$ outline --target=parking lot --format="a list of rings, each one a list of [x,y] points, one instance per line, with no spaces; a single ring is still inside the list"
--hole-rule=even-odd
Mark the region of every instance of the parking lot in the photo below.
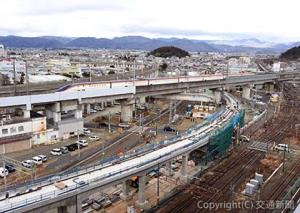
[[[103,158],[109,157],[149,143],[155,143],[173,136],[198,122],[193,122],[189,119],[184,119],[183,115],[186,104],[177,109],[181,116],[175,123],[169,123],[169,112],[160,117],[160,115],[163,110],[158,110],[157,105],[153,105],[157,108],[151,110],[147,116],[143,117],[144,122],[143,135],[138,127],[140,123],[136,122],[131,128],[125,128],[123,129],[117,126],[109,133],[107,126],[98,128],[89,128],[92,132],[80,136],[78,140],[86,140],[89,145],[78,150],[75,144],[75,151],[69,151],[60,155],[53,155],[49,153],[54,149],[59,149],[75,143],[78,139],[77,136],[52,144],[35,146],[29,150],[8,154],[6,156],[21,162],[25,160],[32,160],[33,156],[44,155],[47,157],[47,161],[42,163],[41,165],[34,166],[34,170],[26,169],[22,166],[16,167],[17,171],[12,173],[7,176],[7,186],[13,186],[17,183],[29,182],[33,179],[46,176],[58,172],[64,171],[78,165],[85,165],[95,163]],[[100,138],[98,141],[92,141],[89,137],[92,135]],[[107,108],[107,110],[117,109],[120,106],[118,106]],[[101,115],[106,111],[100,111]],[[4,183],[3,179],[1,179],[0,183]],[[149,123],[152,119],[154,122]],[[104,147],[105,151],[101,152]],[[105,148],[109,146],[109,150]],[[89,159],[93,154],[93,158]],[[0,185],[4,188],[4,184]]]
[[[43,176],[49,174],[53,172],[61,171],[63,168],[68,166],[73,160],[79,161],[96,147],[100,147],[106,142],[111,140],[118,133],[113,133],[107,134],[105,130],[97,129],[92,129],[90,135],[82,135],[78,138],[81,140],[85,140],[89,143],[87,147],[82,147],[73,151],[68,151],[58,156],[51,154],[51,150],[55,149],[59,149],[68,145],[76,143],[78,137],[73,137],[58,143],[47,145],[34,146],[32,149],[24,151],[7,154],[7,157],[11,158],[20,162],[27,160],[32,160],[33,156],[44,155],[47,157],[47,161],[42,163],[41,165],[36,165],[35,172],[35,177]],[[23,180],[27,180],[31,179],[31,171],[21,166],[20,167],[16,167],[16,171],[12,173],[7,176],[7,186]],[[99,137],[99,140],[95,141],[88,138],[93,135]],[[0,183],[2,183],[5,181],[1,178]],[[2,187],[5,184],[1,184]],[[9,162],[6,164],[10,164]]]

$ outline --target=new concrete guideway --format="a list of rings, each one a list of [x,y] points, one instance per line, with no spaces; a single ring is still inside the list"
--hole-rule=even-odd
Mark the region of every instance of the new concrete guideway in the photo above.
[[[109,162],[104,165],[99,165],[88,170],[84,170],[77,173],[59,177],[54,180],[52,179],[34,186],[30,186],[31,188],[26,190],[16,188],[16,190],[9,192],[9,197],[4,195],[0,201],[0,212],[46,212],[50,210],[57,210],[57,212],[81,212],[81,202],[89,196],[102,189],[128,180],[131,176],[135,175],[139,176],[139,187],[138,204],[142,207],[147,203],[145,196],[145,177],[146,173],[154,168],[158,165],[166,163],[179,156],[183,157],[181,172],[183,178],[187,179],[187,173],[186,169],[187,165],[188,154],[194,150],[207,144],[209,140],[209,136],[211,132],[225,125],[233,119],[239,113],[238,104],[234,98],[228,94],[224,94],[224,98],[228,106],[217,113],[214,119],[209,123],[198,126],[191,131],[189,131],[173,140],[164,141],[164,143],[155,145],[151,150],[131,156],[124,156],[119,162]],[[56,183],[55,182],[59,181],[61,187],[57,187]]]

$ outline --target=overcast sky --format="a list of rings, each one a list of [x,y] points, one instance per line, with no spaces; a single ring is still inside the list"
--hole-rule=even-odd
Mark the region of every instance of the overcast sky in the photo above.
[[[0,35],[10,35],[33,36],[49,35],[77,37],[81,36],[102,37],[112,37],[128,35],[139,35],[151,37],[174,37],[202,39],[232,39],[250,37],[255,37],[263,40],[284,41],[300,41],[299,12],[300,0],[0,0],[1,9],[0,16]]]

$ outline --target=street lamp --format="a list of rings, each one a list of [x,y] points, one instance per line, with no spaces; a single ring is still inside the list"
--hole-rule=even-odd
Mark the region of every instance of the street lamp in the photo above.
[[[6,191],[7,186],[7,182],[5,170],[5,163],[4,152],[2,155],[3,166],[4,172],[4,177],[5,191]]]
[[[78,153],[78,157],[82,156],[81,155],[80,150],[80,146],[79,142],[80,138],[79,133],[79,128],[77,131],[77,143]]]

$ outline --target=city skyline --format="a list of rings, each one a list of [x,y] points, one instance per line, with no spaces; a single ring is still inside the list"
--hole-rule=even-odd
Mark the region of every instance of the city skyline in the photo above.
[[[249,2],[243,2],[235,0],[223,1],[218,0],[208,1],[197,1],[193,0],[181,1],[156,1],[119,0],[111,2],[107,0],[96,1],[96,0],[81,1],[77,0],[73,1],[68,0],[48,2],[44,0],[37,1],[29,0],[20,1],[14,0],[9,1],[4,0],[0,1],[5,5],[4,9],[0,15],[0,35],[37,36],[53,35],[57,36],[80,37],[100,37],[111,38],[121,36],[133,35],[144,36],[152,38],[165,37],[173,37],[204,40],[225,40],[251,38],[256,38],[267,41],[281,42],[298,41],[300,36],[300,31],[297,27],[297,8],[299,8],[299,3],[293,0],[281,1],[260,1],[256,0]]]

